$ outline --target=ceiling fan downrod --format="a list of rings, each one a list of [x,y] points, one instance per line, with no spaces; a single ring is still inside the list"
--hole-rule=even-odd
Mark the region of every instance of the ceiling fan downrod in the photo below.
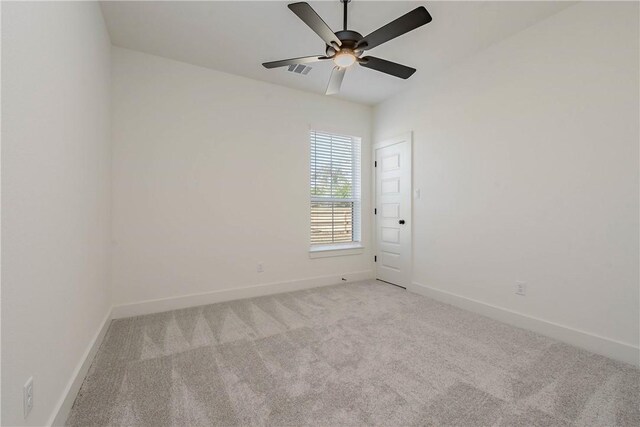
[[[343,4],[344,5],[343,8],[344,12],[343,13],[343,30],[346,31],[348,30],[347,24],[348,4],[351,0],[340,0]]]

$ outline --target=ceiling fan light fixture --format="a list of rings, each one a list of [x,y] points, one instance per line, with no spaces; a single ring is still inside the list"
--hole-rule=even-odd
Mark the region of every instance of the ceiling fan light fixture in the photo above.
[[[346,68],[352,65],[356,62],[356,57],[352,50],[344,49],[340,50],[342,51],[337,52],[333,59],[334,63],[339,67]]]

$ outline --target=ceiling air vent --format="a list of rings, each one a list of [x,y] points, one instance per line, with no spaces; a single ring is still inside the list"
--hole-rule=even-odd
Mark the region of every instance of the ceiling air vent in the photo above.
[[[313,68],[302,64],[294,64],[288,66],[288,71],[291,72],[304,75],[308,74],[311,70]]]

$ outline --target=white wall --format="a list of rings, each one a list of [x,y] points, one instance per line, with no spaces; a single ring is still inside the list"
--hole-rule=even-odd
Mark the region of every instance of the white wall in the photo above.
[[[363,179],[363,234],[366,250],[363,254],[333,258],[309,259],[309,125],[363,137],[363,177],[370,176],[370,150],[371,108],[323,96],[306,93],[120,48],[113,48],[113,107],[112,126],[114,150],[113,167],[113,292],[116,305],[280,282],[356,272],[371,272],[372,254],[369,244],[370,179]],[[264,262],[265,273],[256,273],[257,262]]]
[[[638,152],[639,128],[638,3],[583,3],[571,7],[491,47],[438,77],[417,72],[412,88],[375,108],[374,131],[375,141],[414,130],[414,189],[421,189],[421,199],[414,201],[414,283],[426,286],[617,341],[637,350],[639,333]],[[525,298],[513,294],[516,279],[528,282],[528,294]]]
[[[84,354],[109,310],[108,279],[108,252],[110,187],[110,44],[98,3],[2,3],[2,378],[2,425],[42,425],[50,421]],[[27,420],[23,419],[22,386],[30,375],[34,378],[34,407]]]

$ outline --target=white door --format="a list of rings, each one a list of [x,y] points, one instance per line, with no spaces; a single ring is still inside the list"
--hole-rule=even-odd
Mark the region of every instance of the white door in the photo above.
[[[374,146],[375,154],[375,177],[376,199],[375,205],[376,249],[376,278],[405,288],[409,286],[411,281],[412,238],[411,203],[411,133],[404,136],[385,141]]]

